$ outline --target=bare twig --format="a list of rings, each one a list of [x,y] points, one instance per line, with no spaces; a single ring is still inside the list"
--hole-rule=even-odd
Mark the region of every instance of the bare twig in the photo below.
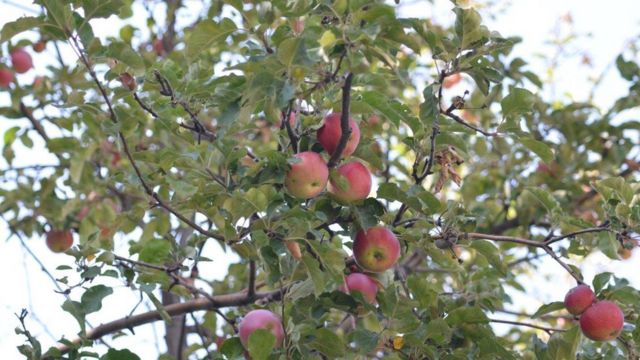
[[[42,138],[45,142],[48,142],[50,138],[49,137],[45,131],[43,127],[38,120],[34,117],[32,113],[26,106],[22,101],[20,101],[19,106],[21,112],[31,123],[34,129]]]
[[[537,325],[535,324],[527,323],[523,322],[506,320],[498,319],[491,319],[490,317],[489,322],[508,324],[512,325],[528,327],[537,329],[542,330],[550,334],[550,333],[555,332],[562,332],[566,331],[565,329],[555,328]]]
[[[353,77],[353,73],[348,73],[342,88],[342,106],[340,122],[342,133],[337,146],[327,164],[329,168],[335,167],[341,156],[351,135],[352,131],[349,124],[349,114],[351,94],[351,89]]]

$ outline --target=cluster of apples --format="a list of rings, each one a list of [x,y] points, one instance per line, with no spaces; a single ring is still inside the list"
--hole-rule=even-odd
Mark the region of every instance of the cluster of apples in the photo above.
[[[321,193],[326,187],[333,198],[344,204],[351,204],[359,202],[367,198],[371,190],[371,174],[365,165],[357,160],[351,160],[339,166],[336,170],[336,175],[329,177],[329,171],[326,161],[320,154],[310,151],[295,154],[298,161],[292,165],[285,178],[285,187],[290,194],[298,198],[305,199],[313,198]],[[382,272],[392,267],[397,261],[400,256],[400,245],[394,234],[383,226],[376,226],[366,230],[361,230],[357,233],[353,246],[354,257],[359,266],[370,272]],[[329,155],[333,155],[337,148],[342,135],[341,120],[341,113],[332,113],[325,117],[322,127],[317,132],[318,141]],[[351,130],[351,134],[341,155],[342,159],[354,154],[360,140],[360,130],[357,123],[350,117],[348,121]]]
[[[10,54],[12,69],[4,67],[0,68],[0,87],[4,88],[8,88],[11,83],[14,79],[14,72],[20,74],[25,73],[30,70],[33,66],[31,55],[23,48],[17,47],[12,50]],[[38,43],[34,44],[34,48]]]
[[[614,302],[605,300],[599,301],[590,287],[581,283],[567,293],[564,300],[564,304],[567,310],[572,314],[580,317],[579,321],[582,332],[588,338],[595,341],[610,341],[615,339],[620,333],[624,324],[624,314],[618,305]]]
[[[360,202],[368,197],[372,187],[371,174],[367,167],[357,160],[348,161],[336,169],[336,175],[330,179],[328,166],[323,156],[310,150],[293,155],[299,160],[292,165],[285,178],[285,187],[290,194],[299,199],[309,199],[319,195],[326,187],[333,198],[344,205]],[[383,272],[394,266],[400,256],[400,244],[393,232],[383,226],[375,226],[365,230],[358,231],[353,244],[354,257],[358,265],[367,272]],[[280,318],[271,311],[261,309],[251,311],[245,315],[239,326],[239,335],[242,345],[247,348],[249,335],[257,329],[270,330],[276,339],[275,347],[280,347],[284,339],[284,330]],[[378,290],[378,282],[364,273],[353,272],[346,276],[344,285],[340,287],[341,291],[352,294],[359,293],[366,302],[374,304]],[[332,113],[325,117],[322,127],[318,130],[317,137],[318,141],[329,155],[333,155],[337,148],[342,134],[341,121],[341,113]],[[354,153],[360,141],[360,130],[357,123],[352,118],[348,118],[351,134],[340,158],[346,158]],[[294,257],[298,258],[301,256],[298,248],[288,242],[287,246]]]

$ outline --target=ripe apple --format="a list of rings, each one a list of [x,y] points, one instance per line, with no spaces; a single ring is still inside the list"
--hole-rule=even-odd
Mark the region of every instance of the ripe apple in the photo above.
[[[302,256],[301,250],[299,245],[296,241],[292,240],[285,240],[285,245],[290,253],[295,259],[299,260],[303,257]]]
[[[59,253],[64,252],[72,247],[73,241],[73,236],[70,230],[52,230],[46,233],[46,244],[51,251],[55,253]]]
[[[13,80],[14,76],[12,71],[6,68],[0,68],[0,87],[6,88],[10,85]]]
[[[343,203],[351,203],[362,200],[368,197],[372,185],[370,172],[363,164],[358,161],[352,161],[342,165],[337,168],[338,175],[331,178],[328,185],[328,191],[339,201]]]
[[[341,137],[342,131],[340,121],[341,113],[333,113],[325,117],[323,126],[318,131],[317,136],[318,140],[325,150],[331,155],[333,154],[337,147]],[[351,118],[349,118],[349,125],[352,131],[345,147],[341,155],[342,159],[351,155],[355,151],[359,143],[360,137],[360,130],[357,123]]]
[[[290,194],[298,198],[306,199],[314,197],[323,191],[328,181],[329,171],[325,161],[318,153],[307,151],[295,155],[300,161],[291,165],[291,168],[288,172],[285,179],[285,186]]]
[[[33,49],[36,53],[40,53],[45,50],[46,45],[45,41],[41,40],[33,44]]]
[[[364,274],[360,273],[350,273],[346,278],[346,287],[345,292],[352,293],[359,292],[366,301],[371,304],[375,302],[376,296],[378,290],[378,286],[377,282],[368,276]]]
[[[161,38],[158,38],[154,40],[152,44],[153,48],[156,53],[157,56],[161,56],[163,55],[165,51],[163,42]]]
[[[584,335],[590,339],[597,341],[609,341],[615,339],[620,333],[624,324],[624,314],[618,305],[610,301],[598,301],[591,306],[580,316],[580,326]]]
[[[382,226],[375,226],[366,231],[360,230],[356,235],[353,245],[353,251],[356,262],[364,269],[371,272],[382,272],[394,266],[400,256],[400,244],[395,235],[389,230]]]
[[[462,77],[460,73],[455,73],[445,77],[445,78],[443,82],[443,86],[446,90],[454,86],[462,80]]]
[[[596,298],[594,293],[588,285],[580,284],[569,291],[566,295],[564,300],[564,304],[566,308],[571,314],[576,315],[582,314],[585,310],[591,306],[596,300]]]
[[[127,72],[126,72],[119,74],[119,79],[123,86],[131,91],[135,90],[137,86],[136,80],[132,75]]]
[[[18,73],[24,73],[31,69],[33,65],[31,55],[22,48],[15,48],[11,53],[11,60],[14,70]]]
[[[271,311],[262,309],[256,309],[258,310],[253,310],[246,314],[238,326],[239,335],[242,345],[246,348],[248,348],[248,343],[249,337],[255,330],[264,329],[271,331],[276,339],[275,347],[279,347],[282,345],[284,338],[284,331],[282,323],[279,317]]]

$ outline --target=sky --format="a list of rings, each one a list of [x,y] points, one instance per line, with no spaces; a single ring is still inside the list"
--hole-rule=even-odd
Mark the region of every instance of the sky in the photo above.
[[[615,58],[640,31],[638,16],[640,5],[636,0],[619,0],[614,3],[596,0],[523,0],[513,1],[497,0],[499,13],[482,13],[489,28],[507,36],[520,36],[524,41],[515,48],[515,54],[527,60],[535,73],[547,74],[548,63],[545,59],[553,56],[555,49],[549,42],[556,30],[565,36],[570,26],[558,20],[571,14],[573,30],[579,36],[570,48],[571,57],[562,61],[553,76],[554,87],[546,86],[542,93],[546,98],[565,101],[569,99],[586,100],[592,87],[590,81],[609,68],[594,98],[594,103],[604,108],[608,106],[619,96],[626,93],[628,85],[620,78],[615,67],[609,67]],[[24,341],[13,332],[18,323],[15,314],[25,307],[32,313],[27,320],[28,327],[47,347],[62,335],[73,338],[78,329],[77,324],[71,316],[59,309],[64,297],[54,292],[53,284],[27,252],[26,247],[57,277],[68,275],[69,271],[56,271],[56,267],[63,264],[73,266],[72,258],[63,254],[52,255],[41,238],[25,239],[25,246],[15,237],[2,241],[10,234],[2,222],[0,226],[0,273],[4,274],[5,293],[0,299],[0,354],[12,354],[11,358],[18,358],[16,347]],[[514,303],[510,309],[532,313],[543,303],[561,300],[568,289],[574,285],[573,280],[553,260],[543,260],[542,265],[528,283],[528,295],[511,291]],[[640,278],[637,272],[640,251],[635,251],[632,258],[626,261],[613,261],[600,254],[589,256],[580,268],[589,282],[596,273],[610,271],[630,280],[635,288],[640,288]],[[158,353],[156,342],[163,349],[161,322],[136,328],[136,337],[122,337],[107,342],[117,348],[128,347],[144,359],[155,358]],[[127,315],[139,298],[119,282],[113,281],[114,295],[107,298],[101,311],[89,316],[90,322],[94,325]],[[450,2],[446,0],[435,0],[437,12],[428,14],[423,1],[401,0],[400,15],[415,17],[430,16],[436,23],[447,24],[454,21]],[[228,264],[234,260],[234,256],[224,256],[216,244],[210,244],[206,255],[217,260],[199,269],[205,278],[223,279]],[[28,13],[25,9],[34,8],[25,0],[0,0],[0,26]],[[18,151],[14,167],[38,163],[55,163],[55,158],[44,151],[30,152],[24,149]],[[46,53],[34,56],[35,70],[18,78],[27,83],[33,75],[46,73],[47,57]],[[113,26],[111,19],[91,22],[95,33],[104,36],[115,33],[119,27]],[[199,1],[186,1],[189,11],[184,11],[181,20],[185,22],[194,14],[198,14]],[[27,126],[26,122],[0,118],[0,133],[17,124]],[[126,255],[125,239],[120,239],[116,246],[116,253]],[[66,62],[75,61],[74,54],[67,48],[62,48]],[[584,55],[590,56],[592,67],[580,65]],[[0,92],[0,106],[8,103],[8,94]],[[637,112],[632,111],[621,115],[620,121],[636,116]],[[142,22],[139,0],[134,21]],[[496,332],[503,333],[508,326],[495,325]],[[33,136],[36,149],[42,149],[42,142]],[[504,314],[495,314],[494,318],[512,319]],[[162,11],[158,10],[157,20],[162,22]],[[8,165],[0,160],[0,169]],[[146,311],[144,304],[138,311]]]

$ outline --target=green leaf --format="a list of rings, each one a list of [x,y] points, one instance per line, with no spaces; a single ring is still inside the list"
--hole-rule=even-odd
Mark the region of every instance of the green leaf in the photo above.
[[[219,24],[211,20],[205,20],[198,22],[189,35],[186,42],[187,59],[195,60],[200,53],[206,51],[213,46],[223,43],[230,34],[237,30],[235,23],[231,20],[225,17]]]
[[[70,35],[70,30],[73,30],[72,25],[73,21],[73,17],[71,8],[68,2],[56,0],[40,0],[45,7],[47,11],[47,17],[53,20],[53,22],[57,24],[60,29],[64,31],[67,36]]]
[[[560,206],[556,199],[544,189],[534,187],[530,187],[525,189],[534,196],[546,209],[550,213],[559,208]]]
[[[354,343],[355,347],[359,353],[369,353],[374,350],[377,346],[379,341],[379,337],[377,333],[364,329],[359,328],[350,333],[349,340]]]
[[[100,310],[102,306],[102,300],[107,296],[113,294],[113,289],[104,285],[97,285],[87,289],[81,298],[81,304],[85,314],[96,312]]]
[[[226,357],[231,359],[236,358],[242,355],[244,351],[244,348],[239,338],[240,337],[233,337],[224,341],[220,350],[220,352],[226,356]]]
[[[264,329],[257,329],[251,333],[248,339],[248,351],[252,359],[257,360],[263,360],[267,359],[270,354],[273,350],[276,343],[276,339],[270,330]]]
[[[564,302],[560,301],[557,302],[553,302],[548,304],[544,304],[538,308],[538,310],[532,315],[532,319],[534,319],[538,318],[543,315],[559,310],[565,309]]]
[[[620,246],[618,241],[616,240],[615,235],[607,231],[602,232],[598,233],[598,249],[608,257],[611,259],[618,260],[619,257],[617,252]]]
[[[554,158],[554,154],[550,147],[546,143],[527,137],[519,137],[520,142],[526,147],[540,157],[545,163],[550,164]]]
[[[435,92],[435,84],[431,84],[425,88],[423,92],[424,102],[420,106],[420,118],[424,123],[429,124],[433,124],[438,117],[440,112],[439,108],[439,104]]]
[[[140,357],[135,354],[129,350],[127,349],[118,350],[111,348],[104,355],[100,357],[100,360],[140,360]]]
[[[427,325],[426,330],[427,338],[432,340],[438,345],[443,345],[449,343],[451,337],[453,332],[452,330],[444,319],[437,318],[430,321]]]
[[[576,354],[577,348],[580,342],[581,333],[578,326],[574,326],[573,328],[565,332],[555,332],[551,337],[548,343],[548,353],[553,360],[572,360],[576,359]]]
[[[453,10],[456,15],[455,27],[455,31],[460,43],[460,48],[464,50],[484,42],[488,39],[489,32],[487,28],[481,25],[481,17],[478,12],[473,9],[466,9],[456,8]]]
[[[148,263],[159,264],[164,262],[168,256],[171,250],[171,246],[170,242],[162,239],[154,239],[144,244],[140,253],[139,257],[140,261],[146,262]]]
[[[123,42],[118,41],[114,41],[107,46],[106,55],[114,58],[126,65],[130,67],[133,72],[138,75],[145,73],[145,66],[144,61],[140,54],[129,46],[129,45]]]
[[[381,113],[385,118],[393,123],[396,127],[400,127],[400,121],[404,122],[415,132],[421,129],[421,126],[409,108],[405,105],[395,100],[391,99],[380,92],[370,91],[361,94],[362,100],[370,106]]]
[[[488,319],[486,315],[479,306],[472,306],[470,307],[460,307],[455,309],[451,311],[445,319],[447,323],[451,326],[455,326],[467,323],[467,324],[480,323],[488,323]]]
[[[602,272],[604,273],[597,274],[594,278],[592,282],[592,284],[594,288],[594,291],[597,295],[601,290],[605,289],[604,288],[612,278],[613,274],[610,272]]]
[[[529,91],[525,89],[521,88],[513,88],[510,92],[501,102],[502,112],[504,117],[518,116],[523,114],[532,112],[535,101],[535,96]]]
[[[88,20],[95,18],[107,18],[111,16],[119,13],[124,4],[124,0],[82,0],[83,6],[85,12],[84,17]]]
[[[12,38],[16,35],[22,32],[33,29],[40,26],[44,23],[44,16],[39,16],[37,17],[22,17],[12,22],[7,22],[2,28],[0,32],[0,44],[5,42]]]
[[[304,253],[301,261],[305,264],[308,273],[312,280],[314,285],[315,295],[318,296],[326,290],[327,280],[324,273],[320,269],[320,265],[318,261],[309,255],[310,254]]]
[[[475,249],[486,258],[489,263],[498,271],[504,276],[508,272],[505,264],[502,260],[500,254],[500,250],[496,246],[489,242],[484,240],[473,240],[470,247]]]
[[[313,340],[309,344],[309,346],[317,350],[326,356],[333,359],[340,357],[344,355],[345,345],[340,337],[333,331],[329,329],[325,328],[321,328],[316,330],[313,334]]]
[[[85,332],[85,313],[81,303],[68,299],[62,304],[62,309],[72,315],[77,321],[81,328],[81,332]]]

